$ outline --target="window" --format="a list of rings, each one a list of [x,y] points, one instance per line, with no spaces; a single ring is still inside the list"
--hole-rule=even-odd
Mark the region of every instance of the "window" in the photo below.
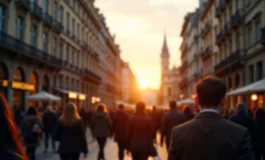
[[[69,13],[67,13],[66,22],[67,28],[67,32],[71,31],[70,30],[69,27],[70,29],[70,17]]]
[[[72,22],[72,33],[74,37],[75,35],[75,19],[73,17]]]
[[[232,14],[232,5],[230,5],[229,8],[229,15],[231,18]]]
[[[48,12],[48,0],[43,0],[43,4],[44,8],[43,6],[43,12],[44,14]]]
[[[172,90],[169,86],[167,92],[168,96],[171,96],[172,94]]]
[[[253,42],[252,39],[252,30],[251,26],[248,30],[248,38],[249,48],[251,46]]]
[[[79,53],[77,53],[76,58],[76,64],[79,69],[79,57],[80,59]]]
[[[32,26],[31,33],[32,31],[31,35],[32,33],[31,42],[31,43],[33,47],[37,47],[37,27],[36,26]]]
[[[238,11],[240,8],[240,1],[242,0],[236,0],[236,5]]]
[[[47,52],[48,50],[48,37],[47,33],[44,33],[43,36],[43,48],[44,52]]]
[[[263,77],[263,62],[261,61],[260,60],[257,64],[257,80],[261,80]]]
[[[55,1],[53,4],[53,18],[57,20],[57,3]]]
[[[236,47],[238,51],[240,48],[240,35],[238,31],[236,34]]]
[[[0,32],[4,31],[5,25],[5,7],[1,5],[0,6]]]
[[[72,57],[71,58],[72,62],[71,62],[74,66],[75,64],[75,52],[73,48],[72,51]]]
[[[77,38],[79,41],[79,24],[77,24]]]
[[[24,30],[24,19],[22,17],[18,17],[17,22],[17,36],[18,40],[23,41],[24,37],[24,32],[23,34]]]
[[[66,48],[66,61],[69,62],[70,62],[70,58],[69,45],[67,43]]]
[[[63,60],[63,43],[60,43],[60,44],[59,48],[60,46],[59,51],[60,52],[59,55],[60,60]]]
[[[255,66],[251,65],[249,67],[249,83],[253,83],[254,81],[254,67]]]
[[[233,50],[232,51],[233,47],[233,43],[231,38],[229,41],[229,50],[230,54],[227,55],[231,55]]]
[[[56,45],[57,47],[56,42],[57,44],[56,38],[53,38],[52,45],[52,55],[56,57]]]
[[[260,41],[261,39],[261,26],[260,21],[257,21],[255,25],[256,25],[256,41]]]
[[[64,24],[63,23],[64,13],[64,8],[62,7],[60,7],[60,23]]]

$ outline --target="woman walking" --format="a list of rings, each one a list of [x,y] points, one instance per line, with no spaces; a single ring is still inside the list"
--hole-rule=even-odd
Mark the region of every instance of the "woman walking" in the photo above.
[[[149,156],[156,156],[157,154],[153,145],[154,131],[154,130],[151,119],[145,114],[145,104],[142,102],[138,102],[136,105],[136,110],[135,114],[131,117],[129,121],[128,140],[128,150],[131,152],[133,160],[147,160]]]
[[[4,97],[0,92],[0,159],[3,160],[11,160],[9,159],[16,160],[28,160],[28,158],[26,154],[23,149],[23,147],[21,141],[19,137],[19,133],[14,121],[12,112],[9,107]]]
[[[194,118],[194,116],[192,112],[191,111],[191,110],[189,106],[185,106],[183,109],[183,110],[185,121],[186,122]]]
[[[99,147],[98,160],[105,160],[104,151],[105,146],[107,138],[112,135],[111,119],[110,118],[107,113],[107,110],[105,105],[104,104],[100,104],[96,107],[96,111],[97,112],[93,113],[91,124],[92,133],[93,135],[96,139],[98,143]]]
[[[66,106],[65,107],[62,115],[57,125],[55,135],[55,139],[60,142],[58,152],[60,155],[61,160],[78,160],[80,156],[80,153],[84,153],[84,157],[86,157],[88,152],[87,143],[85,135],[85,130],[84,125],[79,115],[76,105],[72,103],[71,103]]]
[[[36,155],[36,148],[39,146],[42,132],[42,126],[37,109],[34,107],[29,107],[28,110],[25,120],[23,128],[24,140],[25,145],[26,147],[26,151],[30,159],[31,160],[35,160]]]

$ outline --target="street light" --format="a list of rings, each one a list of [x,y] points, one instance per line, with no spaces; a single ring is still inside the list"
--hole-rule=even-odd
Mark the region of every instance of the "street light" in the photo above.
[[[257,94],[252,94],[251,96],[251,100],[256,101],[258,99]]]

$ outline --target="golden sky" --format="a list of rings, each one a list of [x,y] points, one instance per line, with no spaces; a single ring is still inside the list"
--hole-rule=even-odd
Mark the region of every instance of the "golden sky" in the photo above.
[[[116,42],[121,46],[121,56],[124,61],[129,63],[136,76],[139,83],[143,84],[156,89],[160,87],[160,57],[163,40],[164,31],[166,31],[169,50],[171,58],[170,63],[171,68],[175,63],[178,67],[180,64],[180,56],[179,47],[181,42],[180,33],[185,14],[188,12],[194,11],[197,6],[198,8],[199,0],[96,0],[96,5],[105,16],[106,17],[106,21],[111,33],[116,35]]]

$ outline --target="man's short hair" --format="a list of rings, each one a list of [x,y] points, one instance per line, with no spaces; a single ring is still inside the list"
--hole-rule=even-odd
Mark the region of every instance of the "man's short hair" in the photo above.
[[[136,105],[136,113],[144,113],[145,112],[145,108],[146,106],[144,102],[138,102]]]
[[[120,109],[124,109],[124,105],[123,104],[119,104],[118,107]]]
[[[238,103],[240,104],[237,104],[237,109],[242,112],[246,112],[246,105],[242,103]]]
[[[172,110],[172,108],[176,108],[177,106],[176,101],[173,100],[169,102],[169,106]]]
[[[201,107],[217,107],[221,102],[224,97],[225,97],[226,93],[226,86],[224,82],[218,78],[209,76],[203,79],[199,82],[197,84],[195,87],[195,90],[198,97],[199,103]]]

